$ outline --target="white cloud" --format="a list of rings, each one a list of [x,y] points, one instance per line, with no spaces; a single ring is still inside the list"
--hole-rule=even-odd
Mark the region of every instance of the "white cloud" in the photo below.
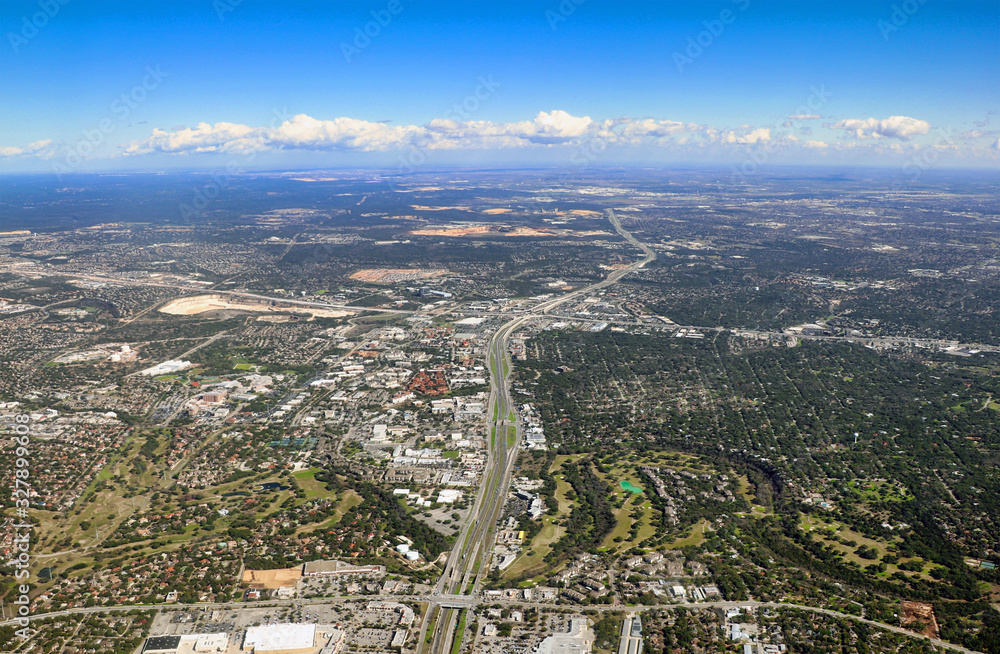
[[[821,119],[823,116],[816,114],[794,114],[787,117],[791,120],[806,120]]]
[[[268,146],[285,149],[342,150],[375,151],[400,148],[426,137],[426,129],[414,126],[390,126],[381,122],[377,123],[350,118],[340,118],[324,121],[315,119],[304,114],[300,114],[285,122],[276,128],[264,132],[263,139]]]
[[[319,120],[304,114],[297,115],[273,128],[255,128],[230,123],[200,124],[194,129],[187,128],[171,132],[156,129],[149,138],[127,144],[124,154],[229,152],[244,153],[264,149],[294,149],[344,151],[388,151],[412,146],[433,149],[468,148],[472,149],[517,147],[534,144],[547,145],[567,143],[591,135],[599,127],[589,116],[577,117],[561,110],[539,112],[533,120],[510,123],[495,123],[488,121],[463,121],[436,119],[425,125],[397,126],[345,117],[328,120]]]
[[[815,140],[808,126],[787,130],[744,124],[731,128],[649,117],[623,117],[595,120],[588,116],[576,116],[562,110],[541,111],[529,120],[506,122],[438,118],[421,125],[397,125],[347,117],[322,120],[302,113],[273,126],[251,126],[227,122],[201,123],[193,127],[179,126],[169,129],[154,129],[148,137],[120,145],[116,154],[130,156],[165,154],[218,154],[241,155],[268,151],[391,152],[417,148],[424,150],[493,150],[566,148],[567,156],[582,149],[603,151],[607,148],[664,148],[706,153],[715,158],[749,147],[767,147],[776,153],[809,150],[888,152],[889,143],[912,145],[911,136],[929,132],[929,123],[900,115],[884,119],[846,119],[825,126],[845,131],[857,138]],[[24,157],[51,158],[55,152],[54,141],[45,140],[18,147],[0,147],[0,159]],[[994,132],[979,130],[962,136],[981,138],[977,147],[995,149]],[[795,114],[794,120],[818,118],[815,114]]]
[[[186,128],[172,132],[167,132],[156,128],[148,139],[131,142],[124,150],[125,155],[157,153],[211,153],[226,152],[247,153],[261,148],[261,130],[237,124],[221,122],[214,125],[201,123],[194,129]]]
[[[732,130],[730,130],[722,133],[722,139],[724,143],[749,145],[763,143],[771,140],[770,128],[758,128],[741,135]],[[744,130],[748,126],[743,126]]]
[[[29,156],[33,156],[44,159],[49,159],[54,156],[54,152],[51,146],[53,142],[52,139],[46,139],[33,142],[23,147],[4,147],[0,146],[0,158],[9,158]]]
[[[930,126],[928,122],[905,116],[892,116],[886,119],[879,120],[874,118],[862,119],[846,119],[823,125],[830,129],[842,129],[852,133],[856,138],[863,139],[893,138],[901,140],[910,140],[913,136],[928,133]]]
[[[621,135],[627,138],[668,137],[678,133],[694,131],[700,129],[699,125],[674,121],[646,118],[644,119],[630,120],[621,131]]]
[[[550,113],[539,112],[533,121],[529,123],[514,123],[520,128],[524,130],[521,134],[513,134],[534,143],[562,143],[581,136],[585,135],[594,123],[589,117],[575,117],[562,110],[556,110]]]

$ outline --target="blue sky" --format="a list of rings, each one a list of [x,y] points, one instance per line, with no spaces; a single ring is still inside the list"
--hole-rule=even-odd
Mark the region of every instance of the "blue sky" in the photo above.
[[[754,157],[790,163],[881,163],[895,165],[920,160],[996,168],[1000,154],[1000,50],[1000,3],[927,0],[844,2],[766,2],[762,0],[718,0],[634,3],[587,0],[520,2],[433,2],[429,0],[375,0],[367,2],[277,2],[228,0],[103,2],[83,0],[2,1],[0,9],[0,171],[207,168],[234,164],[247,168],[396,165],[400,158],[444,163],[493,161],[580,166],[603,162],[741,162]]]

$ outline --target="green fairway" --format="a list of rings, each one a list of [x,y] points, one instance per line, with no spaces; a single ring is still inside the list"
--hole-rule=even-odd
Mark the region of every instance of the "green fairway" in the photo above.
[[[305,501],[309,501],[321,497],[332,495],[327,489],[325,483],[316,480],[315,475],[319,468],[313,468],[292,473],[298,485],[305,493]]]

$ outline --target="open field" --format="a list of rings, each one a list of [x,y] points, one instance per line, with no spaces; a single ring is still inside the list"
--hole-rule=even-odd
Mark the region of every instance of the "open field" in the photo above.
[[[290,305],[286,306],[233,298],[214,294],[202,295],[175,299],[160,307],[157,311],[170,315],[190,316],[212,311],[236,310],[250,312],[273,313],[307,313],[314,316],[334,318],[353,315],[353,311],[310,307],[303,307]]]
[[[402,269],[375,268],[359,270],[349,276],[354,280],[377,283],[387,283],[409,281],[430,278],[441,276],[447,274],[449,270],[443,269]]]
[[[656,532],[656,527],[653,523],[652,507],[648,503],[642,507],[642,514],[639,519],[639,528],[634,539],[629,540],[628,536],[634,523],[631,516],[637,502],[641,500],[642,496],[629,493],[632,497],[627,497],[621,509],[613,509],[614,514],[617,521],[615,528],[605,539],[601,545],[600,550],[612,550],[621,553],[638,546],[648,538],[652,537]],[[623,540],[615,542],[619,538]]]
[[[634,488],[644,488],[636,468],[629,466],[616,466],[610,469],[606,475],[597,470],[597,474],[610,488],[612,505],[616,507],[621,502],[621,507],[611,509],[616,520],[615,528],[606,536],[599,549],[603,551],[623,552],[637,546],[647,538],[655,534],[656,529],[652,522],[653,518],[652,514],[653,508],[651,503],[645,501],[644,492],[637,493],[622,487],[622,482]],[[640,526],[635,540],[627,539],[634,523],[631,516],[634,509],[641,505],[642,514],[639,519]],[[643,464],[649,463],[643,459]]]
[[[565,533],[565,527],[557,523],[572,512],[572,503],[566,496],[571,490],[570,484],[563,479],[559,472],[565,462],[578,460],[586,455],[560,455],[556,457],[550,470],[556,480],[556,489],[555,496],[558,504],[557,515],[546,514],[542,516],[542,527],[540,531],[530,543],[525,545],[520,556],[505,572],[505,578],[513,578],[528,572],[551,573],[555,570],[545,570],[546,559],[551,549],[551,545],[559,540]]]
[[[297,566],[292,568],[261,570],[244,570],[242,577],[242,582],[249,585],[251,588],[262,589],[274,589],[282,587],[294,587],[302,575],[302,571],[301,567]]]
[[[361,504],[363,500],[357,492],[349,489],[343,495],[335,511],[339,517],[343,517],[344,514],[352,508]]]
[[[305,493],[305,501],[309,501],[330,494],[324,483],[320,482],[315,479],[315,474],[320,470],[317,467],[293,473],[296,482]]]
[[[506,236],[516,236],[527,237],[556,235],[554,231],[546,229],[537,229],[523,226],[511,227],[503,225],[480,224],[463,227],[449,227],[433,228],[429,227],[412,230],[408,233],[415,235],[440,236],[456,237],[475,236],[489,234],[496,234]]]
[[[631,525],[630,513],[631,511],[631,498],[628,498],[621,508],[616,508],[612,510],[616,521],[616,527],[605,538],[600,547],[601,550],[620,549],[625,545],[625,539],[630,531]],[[615,539],[619,539],[616,543]]]
[[[825,544],[832,547],[844,556],[845,560],[855,563],[863,567],[879,561],[861,558],[856,552],[856,548],[862,545],[877,550],[879,559],[891,553],[887,543],[869,538],[853,530],[834,521],[827,521],[820,517],[803,515],[800,524],[801,528],[815,537]],[[897,565],[887,563],[885,572],[879,574],[880,577],[886,577],[902,570]],[[918,576],[925,579],[931,579],[926,566],[922,572],[902,571],[908,576]],[[857,543],[853,546],[841,542],[837,538]],[[908,558],[904,561],[921,561],[915,558]]]
[[[691,527],[691,535],[679,538],[666,546],[666,549],[678,549],[689,546],[698,546],[706,541],[705,531],[709,524],[709,520],[703,519]]]

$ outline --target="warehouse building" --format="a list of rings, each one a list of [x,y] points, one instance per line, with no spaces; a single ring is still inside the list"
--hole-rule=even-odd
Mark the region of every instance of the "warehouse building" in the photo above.
[[[244,639],[242,648],[244,652],[253,652],[253,654],[311,654],[316,648],[316,624],[302,624],[280,623],[269,625],[248,627]]]

